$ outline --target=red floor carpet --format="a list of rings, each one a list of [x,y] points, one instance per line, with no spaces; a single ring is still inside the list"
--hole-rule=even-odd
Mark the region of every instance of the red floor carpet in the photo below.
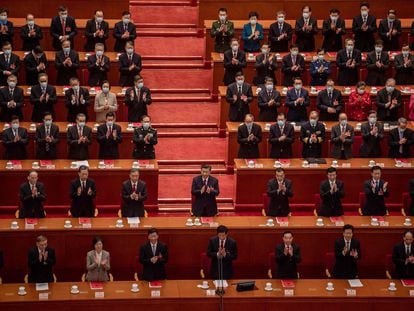
[[[133,17],[134,22],[139,24],[143,23],[156,24],[191,24],[196,25],[198,22],[198,8],[189,6],[167,6],[169,7],[161,6],[146,5],[144,6],[131,6],[131,13]],[[139,35],[139,28],[138,33]]]
[[[205,54],[205,43],[204,38],[190,37],[161,37],[157,36],[149,37],[145,37],[139,36],[139,30],[138,32],[138,37],[135,42],[136,51],[142,55],[165,55],[176,56],[180,55],[189,56],[196,56]]]
[[[218,123],[218,112],[219,106],[217,103],[205,102],[185,103],[163,102],[154,102],[149,108],[149,113],[152,118],[153,122],[160,123],[184,123],[188,122],[195,123]]]

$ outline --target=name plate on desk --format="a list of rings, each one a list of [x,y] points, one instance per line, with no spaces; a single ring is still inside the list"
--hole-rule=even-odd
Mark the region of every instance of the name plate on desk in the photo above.
[[[409,293],[409,294],[412,298],[414,295],[414,290],[410,290]]]
[[[104,292],[100,291],[96,291],[98,292],[95,292],[95,299],[100,299],[104,298],[105,294],[104,296]]]
[[[354,289],[346,289],[346,292],[347,296],[356,296],[356,290]]]
[[[160,290],[151,290],[151,297],[160,297]]]
[[[294,289],[285,289],[284,292],[284,296],[285,296],[289,297],[294,296]]]
[[[215,290],[206,290],[206,295],[209,296],[215,296],[216,294]]]
[[[49,293],[39,293],[39,300],[48,300],[49,297]]]

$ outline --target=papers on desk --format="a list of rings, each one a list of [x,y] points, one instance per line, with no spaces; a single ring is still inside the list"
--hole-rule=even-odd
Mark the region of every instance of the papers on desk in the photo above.
[[[140,224],[140,220],[139,217],[129,217],[127,218],[127,222],[128,224],[132,224],[136,225]]]
[[[351,279],[349,280],[348,281],[349,285],[353,288],[358,287],[363,287],[363,286],[362,282],[358,279]]]
[[[149,288],[161,288],[162,286],[162,282],[160,281],[151,281],[153,282],[149,282]]]
[[[404,287],[414,287],[414,280],[405,279],[401,279],[401,282]]]
[[[90,282],[90,286],[91,290],[103,290],[103,282]]]
[[[214,280],[213,283],[216,288],[218,287],[227,288],[228,286],[228,284],[226,280]]]
[[[48,283],[36,283],[36,291],[42,291],[49,290]]]
[[[337,226],[342,226],[344,225],[344,221],[342,217],[330,217],[330,221],[336,225]]]
[[[26,218],[25,221],[26,224],[37,225],[37,219],[35,218]]]
[[[89,169],[89,165],[90,166],[88,161],[86,160],[82,160],[84,161],[75,161],[71,162],[71,168],[75,168],[77,169],[81,166],[87,166]]]
[[[295,287],[295,283],[294,280],[281,280],[281,284],[283,288],[293,288]]]

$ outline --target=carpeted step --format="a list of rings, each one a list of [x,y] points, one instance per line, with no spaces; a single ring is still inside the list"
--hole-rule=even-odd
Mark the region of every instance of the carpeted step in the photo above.
[[[160,5],[151,5],[147,3],[146,5],[135,5],[130,7],[131,16],[133,21],[136,23],[149,23],[160,22],[165,23],[176,24],[187,23],[197,25],[198,23],[198,6],[191,6],[179,5],[175,6],[169,5],[170,6]]]
[[[194,0],[131,0],[129,1],[130,5],[130,10],[135,6],[140,6],[145,5],[143,6],[149,5],[153,5],[153,6],[157,5],[168,6],[187,5],[196,6],[198,1]]]
[[[193,127],[198,126],[198,123],[205,124],[209,127],[218,122],[219,105],[217,103],[209,102],[173,102],[157,101],[149,106],[149,112],[155,123],[186,123]]]
[[[203,33],[203,29],[198,29],[194,27],[174,27],[176,28],[168,27],[169,28],[154,27],[148,28],[142,27],[137,30],[137,36],[142,38],[143,37],[160,37],[160,39],[167,37],[200,37]]]
[[[184,203],[179,203],[175,204],[171,203],[159,203],[159,209],[160,215],[167,216],[190,216],[191,207],[191,203],[182,204]],[[220,216],[237,216],[234,208],[232,203],[222,203],[218,202],[218,208]],[[256,213],[256,217],[260,215]]]
[[[186,56],[195,56],[193,55],[204,56],[205,54],[205,39],[202,37],[189,36],[183,37],[140,37],[139,34],[135,42],[135,48],[138,53],[143,56],[152,55],[166,55],[173,56],[177,55]]]

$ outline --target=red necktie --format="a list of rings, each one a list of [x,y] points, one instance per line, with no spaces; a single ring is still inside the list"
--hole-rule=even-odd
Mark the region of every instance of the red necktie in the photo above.
[[[66,34],[66,25],[65,20],[61,20],[62,28],[62,33],[64,37]]]
[[[132,186],[133,192],[136,192],[136,183],[133,183],[133,188]]]
[[[220,249],[223,249],[224,247],[224,241],[222,240],[220,240]]]

